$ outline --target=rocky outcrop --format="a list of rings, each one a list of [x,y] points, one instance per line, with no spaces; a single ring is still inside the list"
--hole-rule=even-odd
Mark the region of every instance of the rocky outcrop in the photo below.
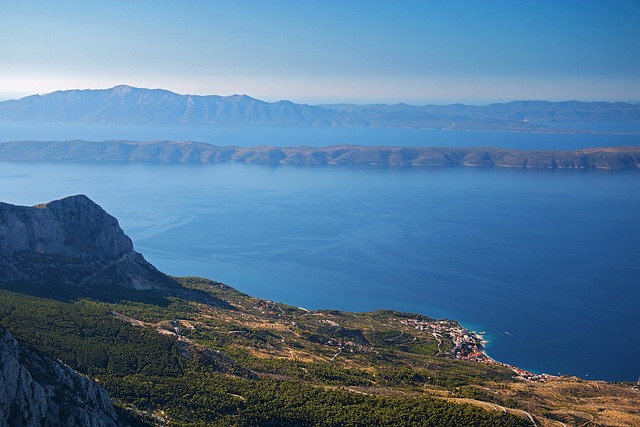
[[[86,377],[74,371],[66,365],[39,354],[16,341],[6,329],[0,327],[0,426],[40,427],[75,426],[113,427],[121,425],[106,390]]]
[[[117,220],[83,194],[31,207],[17,206],[0,202],[0,283],[18,282],[31,284],[64,285],[97,288],[105,290],[126,288],[138,290],[176,288],[175,282],[158,271],[133,249],[133,244],[120,227]]]

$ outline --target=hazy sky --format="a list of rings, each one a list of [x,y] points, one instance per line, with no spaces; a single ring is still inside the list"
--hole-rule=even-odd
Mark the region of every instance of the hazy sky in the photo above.
[[[331,0],[181,1],[141,0],[63,1],[0,0],[0,98],[6,99],[61,89],[84,88],[107,88],[118,84],[167,89],[181,93],[227,95],[241,92],[265,100],[289,99],[300,102],[406,102],[415,104],[456,102],[481,103],[514,99],[591,100],[621,100],[640,101],[640,0],[484,0],[470,1],[442,0]]]

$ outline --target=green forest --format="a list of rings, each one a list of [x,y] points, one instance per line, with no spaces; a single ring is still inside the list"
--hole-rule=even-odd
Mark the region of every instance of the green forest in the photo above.
[[[405,347],[389,341],[393,331],[384,329],[391,312],[349,314],[338,312],[308,313],[290,306],[257,300],[216,282],[190,278],[181,280],[183,285],[202,290],[229,303],[231,308],[203,304],[175,298],[150,298],[151,302],[125,300],[114,302],[87,298],[67,299],[27,295],[0,290],[0,323],[22,342],[92,378],[107,389],[123,417],[133,425],[208,426],[365,426],[377,425],[402,426],[531,426],[529,419],[501,411],[489,411],[475,405],[455,403],[423,392],[425,384],[452,396],[469,397],[474,385],[494,381],[511,381],[511,374],[502,369],[431,356],[437,350],[431,341],[418,337]],[[330,358],[337,347],[348,356]],[[296,325],[294,333],[280,326],[288,322]],[[304,354],[304,357],[282,357],[286,352]],[[369,332],[357,328],[363,323],[370,325]]]

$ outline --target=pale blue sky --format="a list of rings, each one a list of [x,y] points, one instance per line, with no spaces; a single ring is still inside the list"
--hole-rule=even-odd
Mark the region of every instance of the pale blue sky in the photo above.
[[[73,88],[105,88],[120,84],[167,89],[181,93],[227,95],[240,92],[266,100],[288,99],[308,103],[332,102],[483,103],[516,99],[640,100],[640,0],[477,0],[363,1],[359,0],[161,1],[157,0],[65,1],[0,0],[0,99]]]

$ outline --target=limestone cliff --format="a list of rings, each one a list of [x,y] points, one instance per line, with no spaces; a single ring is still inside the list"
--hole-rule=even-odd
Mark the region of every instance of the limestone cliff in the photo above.
[[[158,271],[133,249],[132,243],[120,227],[117,220],[84,195],[78,195],[32,207],[16,206],[0,202],[0,283],[21,283],[55,285],[72,285],[110,290],[123,288],[139,290],[179,287],[172,280]]]
[[[79,374],[67,366],[39,354],[16,341],[5,328],[0,327],[0,426],[40,427],[71,426],[115,427],[120,425],[112,403],[106,390],[86,377]]]

